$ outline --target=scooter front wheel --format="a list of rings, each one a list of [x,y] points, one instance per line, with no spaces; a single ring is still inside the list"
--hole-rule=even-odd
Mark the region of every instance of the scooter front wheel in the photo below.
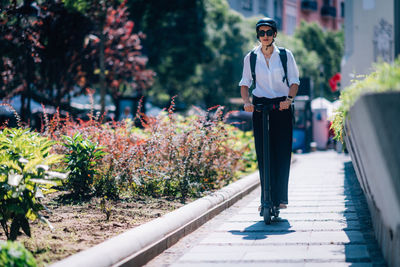
[[[267,223],[267,225],[271,224],[271,212],[269,208],[264,208],[263,213],[264,221],[266,225]]]

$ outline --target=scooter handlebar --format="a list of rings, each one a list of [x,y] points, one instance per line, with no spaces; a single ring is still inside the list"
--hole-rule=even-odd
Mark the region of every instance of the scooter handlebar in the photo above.
[[[254,105],[255,111],[268,111],[276,109],[279,109],[280,107],[280,103],[270,103],[268,104],[256,104]]]

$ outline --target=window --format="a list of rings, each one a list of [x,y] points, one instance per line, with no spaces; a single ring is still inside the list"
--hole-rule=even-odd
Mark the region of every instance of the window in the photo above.
[[[341,17],[344,18],[345,14],[345,3],[343,2],[340,3],[341,7]]]
[[[286,33],[289,35],[293,35],[296,27],[296,18],[295,16],[287,15],[286,18],[287,25],[286,26]]]
[[[252,2],[254,1],[250,0],[242,0],[242,9],[250,11],[252,10],[252,5],[253,3]]]
[[[275,18],[274,18],[277,24],[278,30],[281,30],[282,28],[282,23],[283,5],[282,0],[275,0],[274,3],[274,14]]]
[[[266,14],[267,12],[267,0],[260,0],[259,3],[259,13],[262,14]]]
[[[351,14],[353,14],[353,5],[354,5],[352,1],[348,1],[346,5],[346,10],[347,14],[350,14],[346,18],[346,22],[344,26],[345,36],[345,58],[347,59],[353,54],[354,44],[353,35],[354,37],[354,30],[353,32],[354,26],[353,21],[353,17]]]

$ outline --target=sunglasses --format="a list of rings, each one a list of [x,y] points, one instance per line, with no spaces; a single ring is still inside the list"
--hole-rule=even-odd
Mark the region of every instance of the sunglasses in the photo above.
[[[259,32],[258,30],[258,36],[260,37],[264,37],[265,35],[269,36],[273,36],[274,35],[274,31],[273,30],[269,30],[265,31],[264,30],[260,30]]]

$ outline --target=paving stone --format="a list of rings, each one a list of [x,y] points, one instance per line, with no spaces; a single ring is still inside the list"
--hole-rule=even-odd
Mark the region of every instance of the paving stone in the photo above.
[[[211,220],[149,263],[146,267],[161,266],[189,267],[206,266],[244,266],[333,267],[351,266],[360,267],[382,267],[386,266],[379,248],[373,236],[372,225],[368,219],[369,213],[358,184],[356,178],[345,172],[345,163],[351,161],[348,156],[330,151],[296,155],[297,160],[291,171],[289,182],[289,202],[288,209],[281,210],[280,218],[270,225],[265,225],[257,210],[260,200],[260,191],[259,187],[243,199]]]
[[[204,261],[200,263],[192,262],[187,262],[189,261],[183,262],[181,261],[168,266],[175,267],[202,267],[206,266],[227,267],[235,266],[236,267],[265,267],[266,265],[265,263],[259,262],[240,261],[238,262],[206,262]],[[275,262],[271,265],[279,267],[304,267],[306,263],[289,263]],[[343,265],[346,266],[350,266],[348,265]]]
[[[301,195],[294,196],[289,193],[289,208],[291,205],[291,203],[295,203],[298,201],[307,201],[316,202],[318,203],[324,201],[338,201],[336,202],[350,201],[354,199],[346,196],[337,195],[327,196],[322,194],[318,195],[305,195],[301,196]],[[258,206],[260,202],[260,197],[254,199],[254,206]]]
[[[366,245],[323,245],[318,246],[316,245],[307,247],[309,248],[305,257],[306,260],[313,260],[336,261],[350,261],[352,262],[369,261],[369,255]]]
[[[329,261],[331,262],[306,262],[304,266],[305,267],[345,267],[349,266],[354,267],[377,267],[375,264],[371,263],[363,263],[345,262],[335,262]]]
[[[291,213],[284,211],[286,212],[281,212],[280,217],[281,217],[290,221],[293,220],[313,220],[317,221],[334,220],[358,220],[358,217],[356,213],[352,213],[348,212],[349,213],[339,212],[331,212],[327,213],[323,212],[317,213]]]
[[[328,243],[332,244],[336,243],[347,244],[351,243],[354,244],[365,244],[365,240],[362,233],[359,231],[318,231],[314,232],[311,232],[311,242],[314,243],[319,243],[324,244]]]
[[[252,246],[253,249],[245,254],[243,260],[263,261],[267,262],[272,261],[282,261],[282,260],[294,262],[311,261],[357,261],[368,260],[369,255],[366,246],[354,245],[350,245],[346,246],[342,245],[315,245],[309,246],[305,245],[299,246],[294,246],[286,245],[284,246],[272,246],[258,247]]]
[[[307,254],[308,246],[292,246],[287,245],[283,246],[251,246],[252,249],[246,252],[242,260],[249,261],[261,261],[265,262],[276,261],[281,261],[283,260],[293,262],[301,262],[304,260],[304,256]]]
[[[314,214],[306,213],[290,213],[286,212],[281,212],[280,217],[289,221],[317,221],[336,220],[340,221],[345,220],[359,220],[356,213],[313,213]],[[254,211],[250,213],[242,213],[234,215],[227,220],[229,221],[253,221],[251,222],[261,221],[262,219],[259,214]]]
[[[273,223],[267,227],[262,220],[256,223],[242,222],[231,222],[225,223],[215,230],[218,231],[267,231],[274,230],[288,230],[288,229],[296,231],[320,231],[324,230],[328,231],[333,230],[360,230],[360,225],[358,221],[295,221],[285,220],[278,223]]]
[[[326,201],[319,200],[321,201],[316,202],[312,200],[307,201],[303,200],[297,200],[295,201],[291,201],[289,208],[290,209],[294,207],[333,207],[331,206],[340,207],[344,207],[344,208],[355,205],[353,201],[338,201],[340,200],[334,201],[330,200]],[[254,208],[258,207],[260,203],[258,202],[253,202],[243,208]]]
[[[243,258],[244,254],[244,252],[242,252],[238,251],[233,253],[229,252],[229,250],[225,250],[225,252],[212,253],[211,254],[210,250],[200,253],[194,252],[190,252],[184,255],[180,258],[180,261],[185,262],[185,261],[196,262],[201,262],[206,261],[210,262],[239,261]]]

